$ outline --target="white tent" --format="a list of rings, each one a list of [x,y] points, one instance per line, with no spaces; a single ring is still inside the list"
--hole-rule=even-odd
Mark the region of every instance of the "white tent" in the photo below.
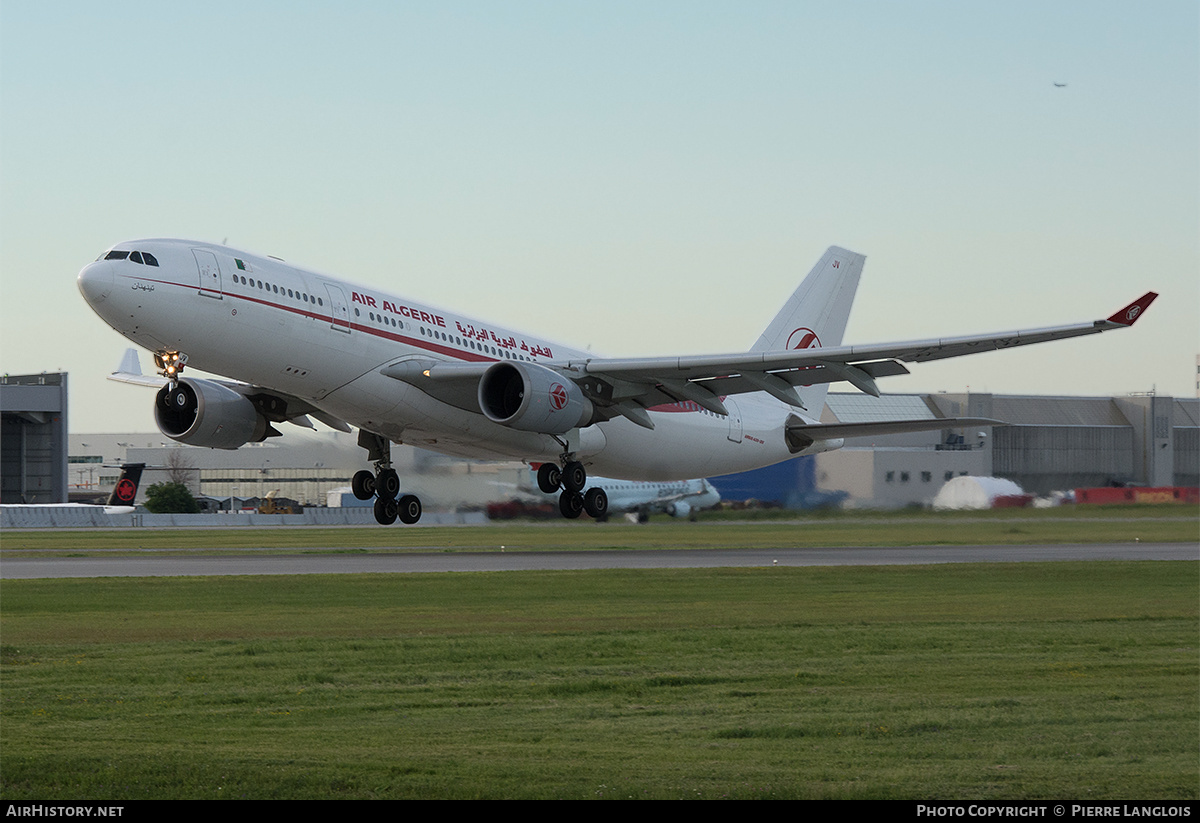
[[[962,509],[990,509],[998,496],[1021,495],[1023,491],[1019,485],[1010,480],[994,477],[957,476],[945,483],[934,498],[932,505],[935,510]]]

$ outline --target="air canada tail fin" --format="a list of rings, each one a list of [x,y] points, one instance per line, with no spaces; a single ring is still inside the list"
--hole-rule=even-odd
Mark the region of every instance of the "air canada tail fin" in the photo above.
[[[141,463],[125,463],[122,467],[122,471],[106,504],[110,506],[133,506],[137,493],[140,480],[145,464]]]
[[[839,247],[830,247],[805,278],[751,348],[755,352],[780,351],[840,346],[866,257]],[[819,416],[828,384],[821,383],[813,386],[798,386],[797,391],[804,406],[811,414]]]

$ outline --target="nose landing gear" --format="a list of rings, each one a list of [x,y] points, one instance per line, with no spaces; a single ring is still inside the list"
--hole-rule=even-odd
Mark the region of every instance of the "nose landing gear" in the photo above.
[[[188,358],[186,354],[171,350],[165,350],[154,353],[154,361],[159,373],[170,380],[173,385],[177,384],[179,376],[183,373]]]
[[[375,496],[374,511],[375,520],[382,525],[392,525],[397,519],[406,524],[415,524],[421,518],[422,506],[418,497],[408,494],[398,497],[400,490],[400,480],[397,472],[391,468],[390,451],[390,442],[382,436],[360,430],[358,444],[368,450],[368,459],[375,463],[375,473],[365,470],[358,471],[352,478],[352,491],[357,499],[368,500]]]

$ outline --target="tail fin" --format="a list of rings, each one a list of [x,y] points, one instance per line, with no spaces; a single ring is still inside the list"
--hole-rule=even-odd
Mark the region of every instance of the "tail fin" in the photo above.
[[[755,352],[775,351],[840,346],[865,260],[865,256],[837,247],[830,247],[809,273],[751,348]],[[811,414],[820,415],[828,385],[823,383],[812,386],[799,386],[797,391],[804,406]]]
[[[106,504],[110,506],[133,506],[145,463],[125,463],[117,482]]]

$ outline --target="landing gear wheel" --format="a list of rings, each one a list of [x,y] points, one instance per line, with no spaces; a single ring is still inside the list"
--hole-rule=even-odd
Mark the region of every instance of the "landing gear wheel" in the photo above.
[[[376,490],[380,497],[395,500],[399,494],[400,488],[400,480],[396,471],[392,469],[383,469],[379,474],[376,480]]]
[[[589,516],[599,520],[606,518],[608,507],[608,500],[606,492],[602,488],[594,487],[587,491],[583,498],[583,505],[584,509]]]
[[[374,516],[378,523],[382,525],[391,525],[396,521],[398,514],[398,505],[395,500],[391,500],[383,498],[377,498],[374,505]]]
[[[562,473],[562,483],[564,488],[569,491],[579,493],[583,491],[587,481],[587,473],[582,463],[575,461],[567,463],[564,467]]]
[[[562,473],[558,466],[552,463],[543,463],[539,468],[537,474],[537,481],[540,490],[547,494],[552,494],[558,491],[560,487],[562,479]]]
[[[404,524],[414,524],[420,519],[422,512],[422,507],[418,498],[413,495],[403,495],[397,504],[398,508],[399,518]]]
[[[582,512],[584,507],[584,498],[580,493],[567,490],[562,492],[559,502],[560,512],[565,518],[572,519],[578,518]]]
[[[366,470],[361,470],[356,472],[352,479],[352,490],[355,497],[360,500],[368,500],[375,496],[376,482],[374,475],[370,472]]]

